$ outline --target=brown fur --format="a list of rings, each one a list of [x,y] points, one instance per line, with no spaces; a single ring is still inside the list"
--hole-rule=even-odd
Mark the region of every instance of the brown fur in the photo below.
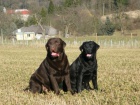
[[[66,45],[66,44],[62,39],[58,38],[53,38],[49,39],[45,47],[46,47],[47,52],[47,56],[40,65],[38,69],[32,74],[29,83],[29,87],[24,90],[28,90],[34,93],[40,93],[52,90],[54,93],[58,94],[60,93],[59,86],[59,85],[63,83],[64,88],[65,86],[65,91],[71,91],[73,93],[71,88],[69,72],[69,63],[67,57],[65,53],[64,48]]]

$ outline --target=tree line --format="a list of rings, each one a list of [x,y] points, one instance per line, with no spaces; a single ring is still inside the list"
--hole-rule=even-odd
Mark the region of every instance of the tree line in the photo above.
[[[140,19],[136,19],[134,20],[128,18],[126,14],[121,14],[122,12],[136,10],[140,10],[140,1],[138,0],[27,0],[0,0],[0,13],[1,11],[0,20],[0,26],[3,31],[4,35],[11,35],[12,32],[16,29],[20,28],[24,26],[36,25],[40,24],[41,25],[48,25],[54,27],[58,30],[64,35],[66,34],[75,35],[93,35],[93,33],[98,33],[98,35],[106,34],[107,35],[112,35],[115,30],[121,31],[125,29],[132,30],[130,29],[140,28],[139,23],[140,23]],[[30,10],[31,14],[27,21],[24,21],[20,19],[13,16],[9,15],[3,13],[3,7],[10,9],[21,9],[25,8]],[[111,13],[116,13],[118,14],[113,21],[108,16],[104,22],[101,20],[101,16],[109,14],[113,14]],[[130,25],[131,24],[132,24],[135,23],[135,27]]]

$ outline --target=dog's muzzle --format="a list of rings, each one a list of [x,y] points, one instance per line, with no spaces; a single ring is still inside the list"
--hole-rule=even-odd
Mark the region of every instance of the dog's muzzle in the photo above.
[[[92,56],[92,54],[86,54],[87,59],[88,58],[91,58]]]
[[[51,55],[51,56],[55,57],[59,57],[59,53],[52,52]]]

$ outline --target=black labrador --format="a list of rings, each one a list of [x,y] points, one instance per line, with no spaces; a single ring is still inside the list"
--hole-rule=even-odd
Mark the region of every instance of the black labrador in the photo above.
[[[54,93],[59,94],[60,92],[60,84],[64,84],[65,87],[66,85],[67,90],[65,89],[62,90],[67,91],[71,91],[72,94],[73,92],[71,88],[70,80],[69,67],[69,63],[67,57],[65,53],[64,48],[66,45],[66,44],[62,39],[58,38],[52,38],[50,39],[49,39],[45,46],[47,51],[47,55],[46,57],[40,65],[38,69],[32,74],[30,78],[29,85],[25,90],[28,90],[32,92],[33,93],[46,93],[48,91],[54,91]]]
[[[87,41],[85,42],[81,45],[79,49],[80,49],[81,53],[77,59],[70,65],[70,75],[72,90],[77,93],[78,93],[85,89],[87,90],[91,90],[92,89],[89,84],[90,80],[92,80],[92,83],[94,87],[94,89],[98,90],[97,79],[97,64],[96,53],[100,46],[96,43],[93,41]]]

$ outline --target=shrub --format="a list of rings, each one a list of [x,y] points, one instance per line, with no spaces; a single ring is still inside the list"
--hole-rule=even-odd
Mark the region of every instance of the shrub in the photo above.
[[[104,23],[101,24],[99,29],[97,33],[99,34],[97,35],[113,35],[114,31],[115,31],[115,27],[113,23],[110,21],[109,17],[107,17],[105,23],[103,24]]]

